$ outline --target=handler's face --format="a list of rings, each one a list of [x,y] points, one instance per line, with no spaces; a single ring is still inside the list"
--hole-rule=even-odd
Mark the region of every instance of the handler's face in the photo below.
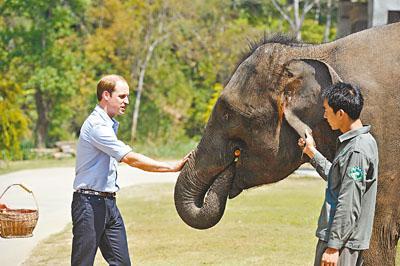
[[[325,112],[324,113],[324,118],[326,119],[332,130],[336,130],[340,128],[339,127],[341,119],[341,111],[339,110],[335,113],[332,107],[330,107],[327,100],[325,99],[323,103],[324,108]]]
[[[122,81],[118,81],[116,84],[115,88],[111,95],[111,96],[107,102],[107,105],[108,113],[111,117],[124,114],[128,104],[129,104],[129,87],[127,83]]]

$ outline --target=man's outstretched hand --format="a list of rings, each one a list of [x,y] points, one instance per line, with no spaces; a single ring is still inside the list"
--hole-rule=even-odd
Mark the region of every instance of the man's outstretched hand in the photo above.
[[[142,154],[131,151],[123,157],[121,161],[133,167],[135,167],[145,171],[154,172],[177,172],[181,170],[192,154],[192,151],[187,154],[184,158],[179,161],[175,163],[170,163],[158,161],[146,156]]]
[[[192,155],[193,151],[192,151],[188,153],[184,158],[177,162],[173,165],[172,166],[171,172],[176,172],[181,171],[181,170],[185,164],[188,160],[191,155]]]

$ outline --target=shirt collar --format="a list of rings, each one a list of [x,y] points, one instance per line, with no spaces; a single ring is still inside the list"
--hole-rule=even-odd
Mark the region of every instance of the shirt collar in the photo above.
[[[119,123],[113,118],[110,118],[106,112],[105,112],[103,108],[98,105],[96,105],[95,109],[94,109],[102,119],[106,122],[108,126],[113,127],[114,129],[118,128]]]
[[[368,133],[370,130],[371,126],[370,125],[366,125],[360,128],[351,130],[345,133],[344,133],[338,137],[338,141],[341,143],[342,143],[347,140],[351,139],[362,134]]]

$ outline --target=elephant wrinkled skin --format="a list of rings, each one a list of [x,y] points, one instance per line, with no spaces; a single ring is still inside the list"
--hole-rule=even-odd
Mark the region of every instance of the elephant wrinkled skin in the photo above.
[[[372,125],[372,133],[378,142],[380,159],[377,204],[370,249],[364,253],[365,265],[394,265],[400,220],[399,210],[400,194],[400,165],[398,161],[400,154],[400,69],[400,22],[389,25],[369,29],[326,44],[316,45],[299,44],[280,38],[271,39],[257,46],[239,65],[221,94],[214,108],[200,143],[179,176],[175,188],[175,204],[180,217],[189,225],[195,228],[204,229],[214,226],[222,218],[227,198],[234,198],[245,189],[282,180],[308,160],[307,156],[301,157],[301,150],[296,146],[299,135],[303,136],[305,128],[311,130],[320,150],[327,158],[332,159],[335,151],[335,142],[338,132],[332,132],[323,117],[321,91],[328,86],[340,80],[360,86],[365,99],[365,106],[361,117],[363,122]],[[240,157],[235,159],[236,150],[240,150]]]

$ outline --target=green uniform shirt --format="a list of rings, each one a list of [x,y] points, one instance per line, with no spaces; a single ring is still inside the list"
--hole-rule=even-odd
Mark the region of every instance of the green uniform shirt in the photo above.
[[[318,238],[328,243],[328,247],[340,249],[344,246],[356,250],[361,250],[368,249],[371,235],[375,209],[377,187],[378,169],[378,151],[376,141],[370,133],[370,126],[364,126],[364,127],[346,132],[340,136],[337,141],[337,149],[335,157],[332,163],[327,160],[321,153],[317,152],[311,162],[318,172],[327,182],[327,186],[325,194],[325,200],[320,213],[316,235]]]

